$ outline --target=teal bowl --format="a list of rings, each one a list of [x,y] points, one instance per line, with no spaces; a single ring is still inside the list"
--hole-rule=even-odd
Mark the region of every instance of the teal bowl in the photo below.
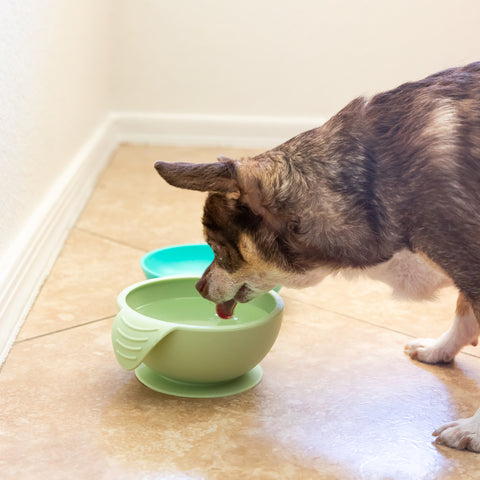
[[[214,258],[214,252],[208,244],[204,243],[190,244],[176,245],[158,249],[149,252],[142,257],[141,262],[141,267],[147,279],[160,278],[176,276],[196,276],[201,277],[203,273],[212,262]],[[274,289],[277,293],[280,289],[280,285]]]
[[[141,267],[147,279],[160,278],[176,275],[196,276],[200,277],[214,259],[214,252],[207,243],[189,244],[172,246],[154,250],[144,255],[141,260]]]

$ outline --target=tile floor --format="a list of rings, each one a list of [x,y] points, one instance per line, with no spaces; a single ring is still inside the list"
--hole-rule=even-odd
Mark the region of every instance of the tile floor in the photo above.
[[[390,298],[388,288],[374,281],[333,278],[305,291],[282,290],[285,306],[284,322],[278,340],[262,364],[265,376],[259,385],[246,393],[226,398],[202,400],[177,398],[155,393],[138,382],[132,372],[122,370],[114,358],[110,342],[110,329],[117,310],[115,297],[124,287],[143,279],[138,260],[146,251],[171,244],[201,241],[201,193],[176,190],[162,182],[151,166],[155,160],[210,161],[218,154],[244,156],[255,152],[221,148],[148,147],[124,145],[116,152],[65,245],[0,372],[0,479],[163,479],[468,479],[479,478],[480,456],[433,445],[431,433],[440,424],[474,412],[480,401],[480,351],[468,347],[451,366],[427,366],[411,360],[403,353],[403,345],[413,336],[436,336],[448,328],[455,303],[455,291],[446,288],[438,301],[420,304],[396,302]]]

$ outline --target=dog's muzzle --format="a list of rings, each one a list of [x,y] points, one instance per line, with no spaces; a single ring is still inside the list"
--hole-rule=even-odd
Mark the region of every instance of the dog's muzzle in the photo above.
[[[208,300],[215,301],[215,299],[210,298],[209,293],[210,288],[209,288],[211,272],[211,266],[209,266],[204,272],[202,276],[196,284],[196,288],[202,297]],[[233,297],[232,300],[242,303],[248,302],[251,299],[253,291],[245,284],[242,284]]]

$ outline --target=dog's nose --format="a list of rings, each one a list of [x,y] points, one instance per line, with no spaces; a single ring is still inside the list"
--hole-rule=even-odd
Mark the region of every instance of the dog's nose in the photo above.
[[[206,297],[208,293],[208,285],[204,275],[203,275],[196,284],[196,288],[202,297]]]
[[[204,272],[202,276],[196,284],[196,288],[199,293],[205,298],[207,298],[209,289],[208,278],[210,273],[211,267],[211,263]]]

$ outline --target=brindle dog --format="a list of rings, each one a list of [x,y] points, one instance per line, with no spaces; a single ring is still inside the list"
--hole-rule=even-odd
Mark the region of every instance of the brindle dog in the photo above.
[[[216,303],[220,314],[231,315],[236,301],[245,302],[279,284],[291,287],[303,287],[316,283],[333,271],[362,272],[389,283],[397,293],[416,298],[431,297],[438,288],[453,282],[460,292],[452,328],[437,340],[419,339],[408,344],[405,348],[411,357],[429,363],[449,362],[467,344],[477,344],[480,315],[480,61],[464,67],[450,69],[369,98],[357,98],[320,127],[301,134],[281,145],[255,157],[235,161],[220,156],[218,163],[196,164],[156,162],[155,167],[166,181],[177,187],[210,192],[205,204],[203,220],[206,239],[215,252],[215,258],[198,283],[197,288],[204,297]],[[435,431],[437,442],[457,448],[480,451],[480,409],[472,417],[448,424]]]

